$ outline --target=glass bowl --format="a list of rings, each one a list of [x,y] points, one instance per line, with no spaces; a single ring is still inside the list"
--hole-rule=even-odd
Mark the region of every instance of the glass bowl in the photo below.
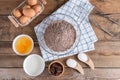
[[[14,9],[12,10],[10,15],[8,17],[13,24],[17,27],[22,26],[26,26],[30,23],[37,17],[44,11],[44,6],[46,3],[46,1],[45,0],[39,1],[41,0],[38,0],[38,3],[36,3],[42,7],[41,11],[40,11],[34,16],[26,23],[24,24],[20,23],[19,19],[17,18],[13,15],[13,11],[16,9],[20,9],[20,11],[23,7],[24,6],[29,3],[27,3],[27,0],[26,0],[24,1]]]
[[[63,55],[69,53],[73,50],[75,49],[78,44],[80,40],[80,37],[81,33],[79,32],[81,32],[78,24],[76,20],[73,19],[75,18],[71,18],[73,17],[60,13],[56,13],[58,14],[53,14],[48,17],[41,22],[44,24],[40,24],[38,25],[39,27],[38,26],[37,31],[39,35],[38,36],[38,40],[41,47],[47,52],[54,55]],[[46,29],[49,25],[55,21],[59,21],[57,20],[64,20],[72,25],[76,31],[76,39],[72,47],[71,48],[66,50],[67,51],[57,52],[52,50],[48,48],[45,42],[44,38],[44,34]],[[42,30],[39,29],[42,28]]]

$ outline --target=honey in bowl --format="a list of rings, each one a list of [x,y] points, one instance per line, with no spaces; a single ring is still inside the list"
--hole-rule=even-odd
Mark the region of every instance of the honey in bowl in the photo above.
[[[30,53],[31,53],[32,50],[34,45],[33,46],[33,41],[31,37],[27,35],[23,35],[25,34],[21,35],[20,35],[15,38],[13,42],[13,49],[16,54],[21,55],[26,55]]]

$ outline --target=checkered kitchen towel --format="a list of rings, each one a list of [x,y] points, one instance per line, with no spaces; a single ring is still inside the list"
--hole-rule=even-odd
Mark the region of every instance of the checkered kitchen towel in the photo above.
[[[35,32],[37,36],[40,47],[42,54],[43,57],[45,61],[49,61],[65,57],[74,55],[79,53],[80,52],[85,52],[89,51],[94,50],[94,42],[98,41],[97,40],[97,38],[91,26],[89,21],[88,16],[93,8],[94,6],[91,5],[88,0],[69,0],[68,2],[61,7],[51,15],[49,16],[39,24],[35,27]],[[71,16],[76,22],[79,26],[80,30],[77,31],[81,32],[81,35],[79,35],[80,39],[78,45],[73,50],[66,54],[62,55],[55,55],[51,54],[47,51],[41,46],[41,37],[43,37],[43,35],[47,26],[53,21],[55,20],[59,20],[60,19],[65,20],[69,22],[73,25],[76,26],[76,24],[72,21],[70,21],[69,17],[67,20],[67,15]],[[58,14],[64,14],[62,15],[56,15]],[[53,14],[57,16],[52,16]]]

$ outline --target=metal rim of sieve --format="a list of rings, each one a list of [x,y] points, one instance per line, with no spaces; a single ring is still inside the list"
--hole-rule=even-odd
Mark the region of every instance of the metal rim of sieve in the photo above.
[[[70,23],[74,28],[76,30],[76,39],[74,43],[73,46],[72,46],[68,49],[66,51],[62,51],[62,52],[57,52],[50,49],[47,46],[44,39],[44,32],[41,34],[40,39],[38,39],[42,48],[43,48],[45,51],[53,55],[62,56],[62,55],[68,54],[68,53],[71,53],[73,49],[74,50],[77,46],[80,40],[80,36],[81,36],[81,31],[79,27],[79,25],[75,19],[68,15],[62,13],[53,14],[46,18],[42,22],[46,23],[47,25],[45,29],[48,27],[48,25],[55,21],[55,20],[51,20],[51,22],[47,22],[47,20],[49,20],[49,18],[54,16],[54,17],[59,15],[59,16],[65,17],[65,18],[59,20],[64,20],[66,17],[73,21],[72,22],[74,22],[76,24],[76,26],[73,25],[73,23],[70,23],[69,21],[65,20],[66,22]],[[79,30],[78,32],[77,30]],[[41,38],[42,40],[40,40]],[[48,24],[48,23],[50,23]],[[75,28],[75,27],[77,27]],[[78,29],[76,30],[76,29]],[[79,36],[79,37],[78,37]]]

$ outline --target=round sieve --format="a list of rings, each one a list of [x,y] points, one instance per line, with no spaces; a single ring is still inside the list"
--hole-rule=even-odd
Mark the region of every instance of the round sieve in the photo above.
[[[70,16],[60,13],[58,14],[53,14],[48,17],[49,18],[44,19],[42,23],[45,23],[41,26],[43,26],[43,30],[40,32],[39,33],[39,39],[38,39],[40,43],[40,45],[43,49],[49,53],[53,54],[54,55],[62,55],[67,54],[72,52],[72,50],[74,50],[78,44],[80,40],[80,37],[81,33],[79,32],[81,32],[78,24],[76,20],[73,20],[75,19]],[[52,50],[48,48],[45,42],[44,38],[44,34],[46,29],[49,25],[55,21],[59,21],[57,20],[64,20],[69,23],[73,26],[76,32],[76,39],[72,47],[68,49],[65,51],[57,52]]]

